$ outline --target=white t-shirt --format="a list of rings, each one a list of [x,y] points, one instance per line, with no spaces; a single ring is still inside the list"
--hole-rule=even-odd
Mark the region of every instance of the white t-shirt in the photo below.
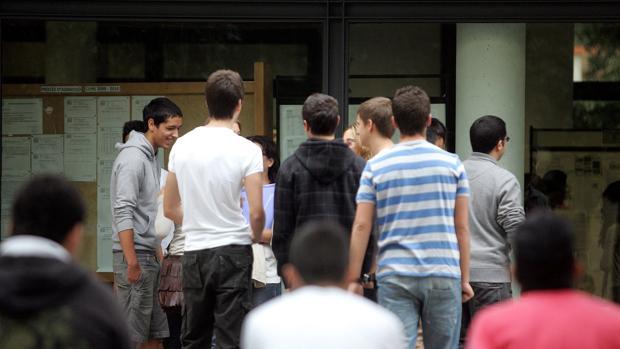
[[[196,128],[177,140],[172,149],[169,157],[168,170],[176,175],[183,209],[183,221],[182,230],[185,235],[185,251],[192,251],[218,247],[232,244],[243,245],[251,245],[251,228],[242,215],[240,204],[240,195],[244,177],[263,171],[262,154],[260,147],[248,140],[235,134],[231,129],[220,127],[208,127],[202,126]]]
[[[250,312],[246,318],[242,330],[241,347],[247,349],[317,349],[405,349],[407,344],[402,323],[395,315],[360,296],[354,295],[341,289],[330,287],[307,286],[270,301]]]

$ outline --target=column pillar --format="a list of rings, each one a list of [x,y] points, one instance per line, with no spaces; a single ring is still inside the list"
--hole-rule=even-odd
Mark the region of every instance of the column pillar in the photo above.
[[[455,134],[456,150],[463,161],[471,152],[469,129],[474,120],[483,115],[495,115],[503,119],[506,123],[508,135],[511,139],[507,150],[500,163],[515,175],[523,188],[525,137],[525,84],[526,28],[525,24],[491,24],[466,23],[457,25],[456,54],[456,126]]]

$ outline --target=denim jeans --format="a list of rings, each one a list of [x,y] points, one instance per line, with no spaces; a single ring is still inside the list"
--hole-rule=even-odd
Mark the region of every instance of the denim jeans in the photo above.
[[[255,308],[268,301],[276,297],[281,295],[282,288],[281,283],[268,283],[263,287],[258,288],[256,287],[253,288],[253,307]]]
[[[498,283],[476,282],[469,282],[474,292],[474,297],[462,305],[462,312],[461,331],[459,343],[459,347],[462,348],[465,346],[465,341],[468,329],[476,313],[486,307],[504,300],[511,299],[512,297],[511,283]]]
[[[424,336],[424,348],[429,349],[456,349],[458,345],[461,315],[461,292],[460,279],[456,279],[440,277],[424,277],[388,276],[379,280],[378,296],[379,304],[391,311],[399,317],[403,323],[408,341],[408,348],[415,348],[418,329],[418,323],[421,317]]]
[[[213,336],[218,349],[228,349],[239,348],[240,344],[241,327],[245,316],[252,307],[252,289],[251,280],[253,257],[251,245],[229,245],[215,248],[196,251],[186,251],[182,258],[183,280],[183,287],[185,302],[182,330],[182,341],[184,349],[207,348],[211,347]]]

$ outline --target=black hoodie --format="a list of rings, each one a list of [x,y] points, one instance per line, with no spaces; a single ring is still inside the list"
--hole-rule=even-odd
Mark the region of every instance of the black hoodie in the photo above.
[[[357,156],[340,140],[328,141],[310,139],[300,145],[293,155],[284,161],[278,173],[275,190],[274,216],[274,228],[272,245],[279,267],[288,262],[288,253],[290,242],[296,229],[307,222],[321,220],[332,220],[341,224],[344,229],[350,234],[355,215],[356,205],[356,196],[365,162],[361,157]]]
[[[82,269],[76,265],[52,258],[42,257],[16,257],[2,256],[0,260],[0,348],[130,348],[125,322],[118,305],[111,292]]]

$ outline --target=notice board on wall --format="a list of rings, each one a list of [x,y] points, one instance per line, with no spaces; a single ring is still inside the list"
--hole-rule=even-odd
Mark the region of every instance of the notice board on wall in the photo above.
[[[2,174],[0,186],[2,194],[0,219],[2,238],[7,237],[10,217],[10,207],[15,193],[31,176],[44,173],[62,174],[76,186],[83,196],[87,205],[87,218],[81,252],[78,259],[82,265],[103,275],[107,279],[111,278],[112,264],[111,238],[112,234],[109,189],[112,164],[117,154],[115,145],[121,141],[123,123],[130,120],[142,120],[142,108],[154,98],[162,96],[169,98],[179,106],[183,113],[183,125],[181,135],[198,126],[204,125],[208,117],[208,110],[204,96],[205,82],[164,82],[160,83],[120,83],[53,85],[25,84],[4,84],[2,91]],[[272,90],[269,70],[263,62],[256,62],[254,66],[254,80],[244,82],[244,97],[240,121],[243,126],[243,135],[272,135]],[[160,165],[165,168],[169,150],[159,152]]]

